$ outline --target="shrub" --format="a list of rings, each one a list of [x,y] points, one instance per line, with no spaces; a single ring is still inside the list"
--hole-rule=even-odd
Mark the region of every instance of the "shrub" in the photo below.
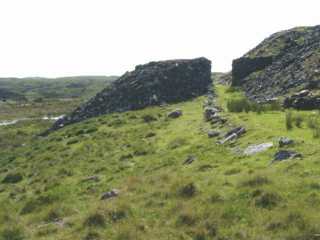
[[[315,116],[315,114],[308,116],[307,123],[308,128],[310,128],[313,132],[313,137],[316,138],[320,138],[320,112],[318,112]]]
[[[99,233],[90,231],[91,232],[88,232],[84,238],[84,240],[99,240],[100,238],[100,237]]]
[[[23,229],[21,229],[17,227],[10,227],[12,228],[7,228],[2,231],[0,237],[1,240],[22,240],[26,238],[24,238],[24,234],[22,230]]]
[[[241,98],[237,99],[229,100],[227,103],[227,108],[229,112],[249,112],[250,110],[250,103],[248,99],[246,98]]]
[[[146,114],[142,116],[143,121],[146,123],[153,122],[151,121],[156,121],[157,119],[157,118],[150,114]]]
[[[32,199],[28,201],[27,201],[23,208],[22,209],[20,213],[20,214],[25,215],[23,214],[28,214],[34,211],[35,211],[39,204],[37,200],[33,199]]]
[[[303,124],[304,118],[300,115],[296,115],[294,119],[296,127],[301,128],[302,126],[302,122]]]
[[[258,197],[255,201],[255,205],[258,207],[262,208],[271,209],[277,206],[280,200],[280,198],[277,194],[273,193],[263,193],[262,195]]]
[[[110,211],[109,212],[109,217],[110,217],[112,221],[116,222],[126,218],[128,214],[127,211],[126,207],[121,207],[114,209]]]
[[[197,190],[196,185],[195,187],[194,183],[189,183],[179,188],[178,191],[179,196],[185,197],[188,198],[192,197],[196,194]]]
[[[185,225],[190,226],[194,225],[197,221],[196,216],[194,216],[193,212],[189,210],[190,211],[186,210],[188,211],[185,211],[178,216],[177,223],[179,225]]]
[[[255,176],[255,177],[246,181],[242,183],[242,186],[256,187],[266,184],[270,183],[269,179],[267,177],[261,176]]]
[[[2,183],[13,183],[11,184],[17,183],[21,181],[22,181],[23,177],[21,173],[9,173],[2,181]]]
[[[230,86],[227,90],[226,88],[226,93],[233,93],[238,92],[241,90],[239,88],[232,86]]]
[[[278,111],[282,109],[280,102],[276,101],[271,101],[273,102],[269,103],[264,104],[255,102],[248,100],[245,96],[241,98],[233,99],[228,101],[227,104],[227,108],[229,112],[255,112],[259,113],[267,111]]]
[[[186,145],[187,141],[186,139],[182,138],[177,138],[173,140],[168,144],[168,148],[171,149],[175,149],[180,147],[184,145]]]
[[[286,112],[285,118],[286,128],[287,130],[291,130],[293,127],[293,122],[294,118],[293,120],[293,115],[292,111],[287,111],[289,112]]]
[[[103,227],[105,224],[105,219],[103,215],[99,213],[94,213],[90,215],[89,215],[85,221],[84,224],[85,226],[94,227]]]

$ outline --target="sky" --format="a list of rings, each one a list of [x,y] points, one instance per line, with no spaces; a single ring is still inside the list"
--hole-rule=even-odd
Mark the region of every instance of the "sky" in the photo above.
[[[314,0],[212,0],[0,0],[0,77],[21,77],[34,76],[53,77],[79,75],[120,75],[137,65],[151,61],[182,58],[192,58],[204,56],[212,60],[212,71],[229,71],[233,59],[240,57],[272,33],[297,26],[311,26],[320,24],[320,0]]]

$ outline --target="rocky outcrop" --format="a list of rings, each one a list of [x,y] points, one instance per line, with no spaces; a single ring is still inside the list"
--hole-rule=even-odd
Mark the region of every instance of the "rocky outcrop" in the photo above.
[[[313,27],[302,27],[284,31],[274,34],[265,40],[255,48],[246,54],[241,58],[233,61],[232,80],[232,84],[236,86],[241,86],[245,91],[248,97],[252,100],[263,102],[269,99],[287,94],[293,91],[297,91],[308,88],[319,88],[320,72],[320,25]]]
[[[56,122],[49,131],[55,130],[70,124],[82,121],[89,118],[110,113],[141,109],[148,106],[155,105],[160,105],[164,103],[172,103],[187,100],[207,93],[211,80],[211,62],[205,58],[199,58],[191,60],[171,60],[167,61],[153,62],[143,65],[136,66],[135,70],[126,73],[108,87],[99,93],[93,98],[70,114]]]
[[[300,110],[307,110],[320,109],[320,95],[318,94],[314,94],[311,92],[307,90],[302,90],[304,91],[299,92],[288,97],[284,99],[284,104],[283,104],[285,108],[294,108]]]
[[[252,73],[258,71],[265,69],[268,66],[272,64],[273,59],[272,55],[271,57],[253,57],[255,58],[246,57],[240,58],[233,61],[232,66],[232,85],[237,86],[241,85],[242,81],[240,81]]]

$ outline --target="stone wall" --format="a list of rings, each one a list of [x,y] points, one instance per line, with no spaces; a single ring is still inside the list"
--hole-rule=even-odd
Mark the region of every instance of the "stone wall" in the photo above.
[[[159,105],[165,103],[173,103],[190,99],[207,93],[208,87],[211,83],[211,62],[205,58],[198,58],[190,60],[174,60],[155,62],[151,62],[147,64],[136,66],[134,71],[126,73],[108,87],[99,93],[93,98],[70,114],[56,122],[48,132],[52,131],[73,123],[79,122],[92,117],[110,113],[141,109],[148,106],[155,105]]]

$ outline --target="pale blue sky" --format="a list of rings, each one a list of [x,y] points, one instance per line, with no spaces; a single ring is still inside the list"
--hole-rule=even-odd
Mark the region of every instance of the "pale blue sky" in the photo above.
[[[159,60],[175,58],[190,58],[204,56],[212,60],[214,71],[230,71],[232,59],[239,57],[259,43],[264,38],[277,31],[297,26],[320,24],[320,0],[293,0],[289,1],[273,0],[264,1],[250,0],[143,0],[0,0],[0,77],[11,76],[46,76],[50,77],[70,75],[119,75],[137,65],[153,60]]]

